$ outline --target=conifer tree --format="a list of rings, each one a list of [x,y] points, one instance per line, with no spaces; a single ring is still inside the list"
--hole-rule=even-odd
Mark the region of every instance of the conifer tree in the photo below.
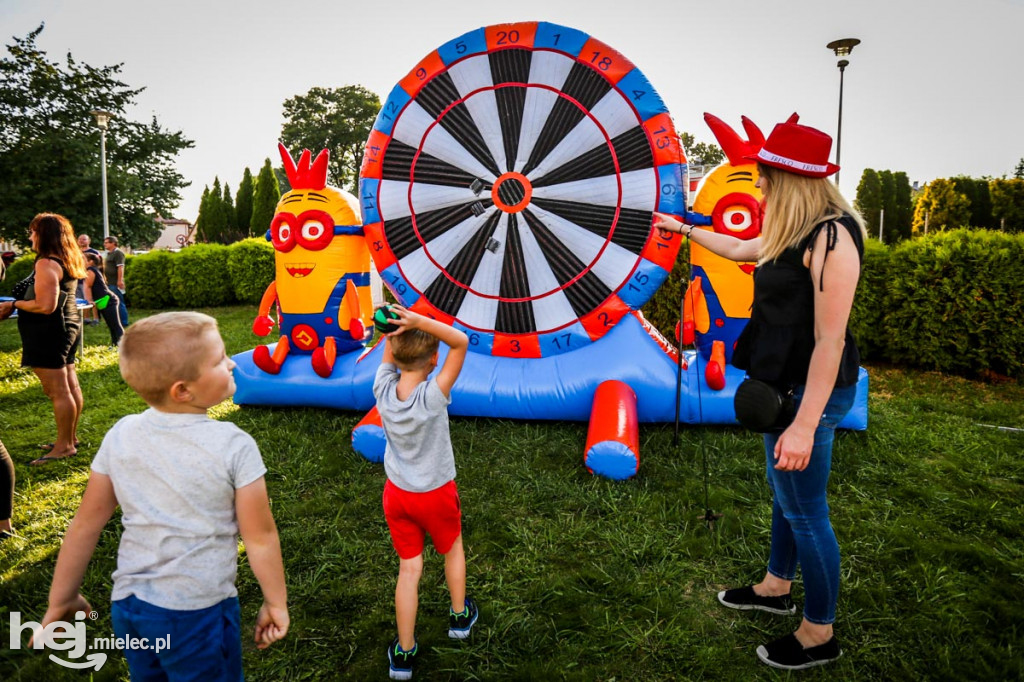
[[[257,177],[253,193],[253,204],[250,231],[254,236],[260,237],[268,230],[276,210],[276,206],[281,196],[280,189],[269,158],[267,158]]]
[[[882,190],[881,183],[878,173],[874,169],[866,168],[863,172],[862,177],[857,189],[856,202],[856,207],[863,217],[867,232],[870,237],[878,238],[879,218],[879,213],[882,207]]]
[[[216,243],[222,243],[227,226],[227,215],[222,199],[223,193],[219,179],[215,177],[214,183],[210,191],[204,221],[206,241]]]
[[[208,215],[208,207],[210,190],[208,184],[204,189],[200,202],[199,211],[196,221],[196,242],[207,242],[205,223],[206,225],[206,215]]]
[[[225,215],[225,229],[220,243],[229,244],[239,240],[234,204],[233,206],[232,195],[229,186],[225,181],[222,199],[223,210]]]
[[[880,218],[884,244],[894,244],[900,240],[899,233],[895,222],[896,214],[896,191],[894,175],[891,170],[882,170],[878,172],[881,190],[881,212]]]
[[[895,188],[895,210],[894,223],[899,240],[905,240],[910,238],[912,233],[911,228],[913,215],[912,194],[911,186],[906,172],[900,171],[893,173]]]
[[[235,221],[238,229],[243,238],[250,236],[250,225],[252,216],[253,202],[253,179],[250,169],[246,167],[235,198]]]

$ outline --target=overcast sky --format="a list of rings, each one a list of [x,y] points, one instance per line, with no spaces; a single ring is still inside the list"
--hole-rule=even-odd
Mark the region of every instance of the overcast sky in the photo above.
[[[123,80],[132,87],[146,86],[131,116],[146,121],[155,113],[163,127],[182,131],[196,146],[179,154],[178,169],[191,184],[175,217],[195,220],[202,188],[218,176],[235,190],[246,166],[256,172],[268,156],[275,162],[284,100],[312,88],[361,84],[384,98],[421,58],[448,40],[478,27],[502,22],[543,20],[580,29],[620,51],[645,73],[667,104],[680,131],[689,131],[702,141],[714,141],[701,116],[707,110],[739,129],[741,113],[750,117],[765,131],[797,110],[802,122],[836,134],[840,74],[827,42],[848,36],[861,39],[845,72],[841,188],[851,199],[864,167],[906,172],[913,183],[959,174],[1008,176],[1024,153],[1024,76],[1020,48],[1024,26],[1024,0],[830,0],[693,2],[689,0],[521,0],[508,4],[464,0],[288,2],[196,0],[0,0],[0,32],[6,45],[45,22],[38,44],[55,60],[70,51],[77,60],[96,66],[124,63]]]

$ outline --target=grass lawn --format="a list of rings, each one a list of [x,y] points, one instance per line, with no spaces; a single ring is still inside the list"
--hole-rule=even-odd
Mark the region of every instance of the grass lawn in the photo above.
[[[671,424],[642,426],[640,474],[628,483],[591,477],[581,464],[587,425],[455,418],[452,429],[463,509],[469,592],[481,606],[481,619],[470,641],[449,642],[442,559],[428,549],[417,632],[423,652],[415,680],[747,680],[797,677],[766,668],[754,655],[755,646],[795,628],[798,619],[723,609],[714,597],[718,590],[760,579],[767,559],[770,508],[760,438],[735,428],[686,428],[673,448]],[[846,654],[830,667],[800,674],[801,679],[876,680],[1004,680],[1024,677],[1024,433],[987,428],[978,424],[1024,427],[1024,387],[1017,383],[991,385],[933,373],[872,366],[869,429],[866,433],[841,433],[836,442],[830,500],[842,552],[842,585],[836,630]],[[211,411],[216,418],[234,422],[257,439],[269,470],[267,481],[283,545],[293,621],[289,637],[262,653],[246,642],[246,672],[249,680],[387,679],[386,646],[393,636],[393,591],[397,568],[380,505],[385,472],[352,452],[349,432],[362,415],[315,409],[237,407],[227,402]],[[40,652],[8,650],[8,611],[21,611],[24,620],[41,618],[60,541],[85,486],[91,458],[114,421],[145,406],[121,381],[105,327],[89,327],[80,372],[86,402],[77,457],[39,469],[26,465],[55,434],[49,406],[34,375],[20,368],[20,343],[14,322],[0,323],[0,436],[17,464],[14,525],[22,537],[0,544],[0,680],[79,680],[89,673],[61,669]],[[88,638],[110,636],[109,597],[120,529],[116,517],[104,531],[83,590],[100,616],[88,625]],[[254,347],[250,308],[215,309],[230,354]],[[242,555],[238,581],[245,630],[251,631],[260,591]],[[699,519],[705,511],[702,453],[710,470],[710,507],[725,515],[711,530]],[[127,680],[127,666],[115,651],[94,680]],[[793,596],[803,604],[798,582]]]

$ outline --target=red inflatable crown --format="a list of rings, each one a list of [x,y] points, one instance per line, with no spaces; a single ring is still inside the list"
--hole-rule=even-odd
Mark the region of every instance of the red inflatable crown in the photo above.
[[[288,150],[279,142],[279,150],[287,177],[292,189],[299,189],[322,190],[326,185],[329,154],[327,149],[322,150],[311,164],[311,152],[304,148],[297,167]]]

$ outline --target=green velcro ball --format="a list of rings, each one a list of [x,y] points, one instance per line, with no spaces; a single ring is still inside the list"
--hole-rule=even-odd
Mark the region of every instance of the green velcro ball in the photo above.
[[[383,334],[388,334],[397,330],[399,327],[390,321],[399,319],[398,314],[386,306],[378,309],[374,312],[373,319],[374,325],[376,330]]]

